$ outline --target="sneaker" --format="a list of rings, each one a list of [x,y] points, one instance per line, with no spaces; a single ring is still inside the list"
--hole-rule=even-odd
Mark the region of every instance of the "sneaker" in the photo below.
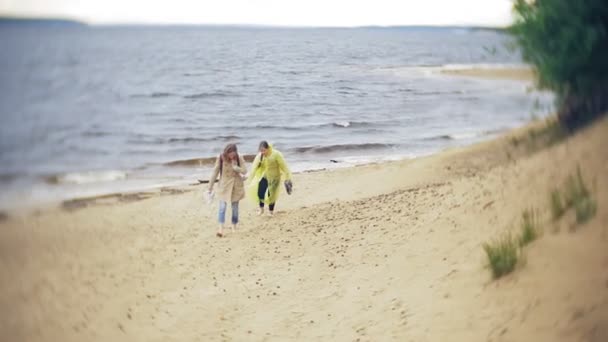
[[[260,216],[264,213],[264,209],[263,208],[259,208],[257,212],[257,215]]]

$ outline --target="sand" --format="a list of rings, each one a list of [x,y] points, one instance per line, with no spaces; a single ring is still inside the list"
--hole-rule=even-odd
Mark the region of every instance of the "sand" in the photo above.
[[[70,208],[51,208],[28,214],[10,213],[0,224],[0,300],[1,306],[0,341],[281,341],[286,340],[389,341],[608,341],[608,134],[607,119],[557,145],[534,152],[514,139],[526,140],[530,127],[495,140],[419,159],[295,175],[295,194],[281,196],[276,217],[256,217],[252,203],[242,202],[241,228],[221,240],[214,236],[216,207],[203,203],[204,185],[121,200],[115,198],[89,202]],[[522,211],[532,206],[539,210],[544,234],[525,249],[525,262],[511,274],[493,281],[481,244],[518,228]],[[597,215],[585,225],[575,225],[571,214],[554,223],[549,216],[548,192],[563,182],[579,165],[599,204]]]
[[[500,79],[522,81],[532,81],[536,79],[535,72],[530,68],[523,67],[503,68],[498,67],[496,68],[473,68],[451,69],[444,69],[440,72],[447,75],[492,79]]]

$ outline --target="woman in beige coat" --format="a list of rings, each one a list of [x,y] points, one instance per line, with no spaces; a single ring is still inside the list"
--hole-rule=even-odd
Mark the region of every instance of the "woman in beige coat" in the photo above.
[[[224,237],[223,233],[227,203],[231,203],[232,215],[232,232],[236,229],[238,222],[238,209],[239,201],[244,198],[245,194],[243,179],[243,175],[247,172],[244,159],[238,155],[237,146],[234,144],[228,144],[225,148],[223,153],[217,158],[213,172],[209,182],[209,194],[213,193],[213,187],[218,175],[220,176],[218,193],[219,205],[218,221],[220,225],[216,234],[219,237]]]

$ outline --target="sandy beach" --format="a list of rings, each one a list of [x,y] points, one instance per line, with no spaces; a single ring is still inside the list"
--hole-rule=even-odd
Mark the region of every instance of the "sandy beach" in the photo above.
[[[447,75],[462,76],[489,79],[500,79],[522,81],[533,81],[535,78],[535,71],[527,67],[515,67],[511,68],[470,68],[444,69],[440,72]]]
[[[608,162],[608,119],[601,122],[554,146],[533,150],[520,143],[538,123],[488,142],[412,160],[295,175],[295,194],[280,198],[276,217],[256,217],[252,203],[242,202],[240,231],[221,239],[214,237],[217,205],[203,203],[204,185],[137,196],[113,197],[29,213],[7,213],[0,223],[0,301],[1,305],[0,340],[9,341],[280,341],[284,340],[397,341],[608,341]],[[540,214],[544,234],[525,250],[525,262],[504,279],[492,280],[481,244],[518,229],[523,209],[536,208]],[[549,214],[549,194],[580,167],[599,205],[596,217],[579,227],[569,215],[554,223]]]

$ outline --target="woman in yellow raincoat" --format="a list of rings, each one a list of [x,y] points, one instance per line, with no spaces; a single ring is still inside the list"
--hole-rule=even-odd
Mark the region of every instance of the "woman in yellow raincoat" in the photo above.
[[[260,205],[258,214],[263,214],[265,204],[268,204],[269,210],[269,216],[273,214],[280,190],[281,179],[282,175],[291,188],[291,174],[281,152],[275,149],[266,141],[262,141],[259,146],[259,152],[253,162],[252,171],[249,177],[248,196]]]

